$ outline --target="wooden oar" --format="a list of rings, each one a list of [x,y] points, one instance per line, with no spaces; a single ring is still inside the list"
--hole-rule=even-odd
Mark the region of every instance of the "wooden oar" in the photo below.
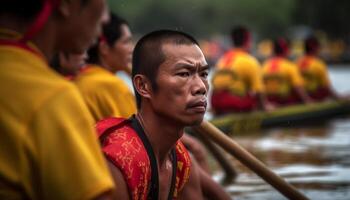
[[[288,183],[282,178],[267,168],[264,164],[251,154],[242,147],[232,139],[226,135],[213,125],[207,121],[203,121],[201,125],[193,128],[197,133],[210,138],[229,153],[235,157],[243,164],[249,168],[268,183],[276,189],[282,194],[289,199],[298,200],[308,200],[308,198],[301,193],[293,186]]]
[[[219,149],[220,147],[216,145],[205,136],[200,134],[196,134],[196,135],[199,139],[205,146],[210,152],[221,167],[225,173],[225,176],[222,181],[223,184],[226,185],[233,182],[237,176],[237,173],[234,167],[228,158],[225,156],[226,152],[221,152],[224,150]]]

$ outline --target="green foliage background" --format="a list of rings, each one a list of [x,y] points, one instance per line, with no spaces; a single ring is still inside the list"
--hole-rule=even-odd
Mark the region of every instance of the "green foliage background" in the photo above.
[[[128,20],[134,32],[141,34],[160,28],[169,28],[182,30],[192,34],[198,37],[207,38],[214,34],[225,34],[230,30],[232,26],[240,24],[246,25],[261,37],[272,37],[279,36],[286,33],[290,27],[298,25],[305,25],[313,29],[323,30],[333,37],[338,37],[349,38],[350,30],[350,0],[108,0],[111,10],[112,10]]]

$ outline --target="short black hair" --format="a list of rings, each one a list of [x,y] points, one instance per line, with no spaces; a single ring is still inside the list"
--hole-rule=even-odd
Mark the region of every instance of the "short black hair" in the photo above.
[[[164,44],[187,45],[199,45],[197,41],[190,35],[180,31],[170,30],[158,30],[147,34],[140,39],[137,43],[134,49],[132,59],[132,78],[134,78],[137,74],[141,74],[145,76],[150,80],[151,84],[153,90],[156,91],[158,87],[157,88],[156,78],[158,74],[158,70],[160,65],[164,62],[166,58],[162,48]],[[134,87],[136,99],[137,107],[139,109],[141,105],[141,96],[139,95]]]
[[[318,39],[313,35],[308,36],[305,40],[304,43],[305,52],[308,54],[312,54],[314,53],[319,49],[320,45]]]
[[[231,31],[231,39],[235,47],[241,47],[247,43],[250,39],[250,34],[247,28],[243,26],[235,26]]]
[[[279,56],[280,55],[285,55],[286,53],[289,49],[289,44],[288,40],[287,40],[284,38],[278,38],[273,41],[273,48],[274,54]]]
[[[62,0],[1,0],[0,13],[0,15],[7,14],[13,15],[20,18],[21,19],[26,21],[30,21],[34,19],[41,10],[43,7],[45,1],[52,1],[55,5],[61,1]],[[84,6],[89,0],[81,0]]]
[[[102,34],[99,39],[93,46],[89,48],[88,52],[88,58],[87,62],[93,64],[100,64],[98,49],[99,43],[100,40],[104,40],[111,48],[114,45],[115,41],[119,40],[122,34],[121,27],[123,25],[128,25],[127,21],[119,16],[113,13],[110,13],[110,19],[108,23],[104,24],[102,30]]]
[[[10,14],[18,17],[24,20],[32,20],[39,12],[42,8],[44,0],[2,0],[1,2],[0,11],[0,15],[5,14]]]

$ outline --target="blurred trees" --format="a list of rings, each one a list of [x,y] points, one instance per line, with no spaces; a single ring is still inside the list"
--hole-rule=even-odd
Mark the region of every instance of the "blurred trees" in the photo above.
[[[350,28],[350,16],[349,12],[350,8],[350,0],[238,0],[153,0],[109,0],[109,4],[111,9],[125,18],[129,21],[134,32],[142,34],[160,28],[169,28],[183,30],[195,35],[197,37],[208,37],[215,34],[227,34],[231,27],[238,24],[245,24],[256,33],[260,38],[277,36],[286,33],[289,27],[296,25],[306,25],[313,29],[320,29],[325,31],[335,37],[345,37],[349,38]]]
[[[306,0],[296,0],[296,7],[293,18],[295,19],[294,23],[301,24],[305,24],[316,29],[319,29],[324,31],[334,38],[345,38],[349,39],[350,35],[350,0]]]
[[[128,19],[134,31],[138,33],[144,33],[155,29],[164,28],[172,28],[186,31],[198,37],[206,37],[218,33],[225,34],[230,30],[232,26],[239,24],[246,24],[253,30],[257,31],[263,35],[274,35],[283,31],[291,24],[294,5],[294,0],[202,0],[113,0],[109,0],[110,8],[117,13]]]

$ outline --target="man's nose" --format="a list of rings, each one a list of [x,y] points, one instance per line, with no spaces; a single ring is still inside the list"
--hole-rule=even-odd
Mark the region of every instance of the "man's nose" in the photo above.
[[[197,73],[194,77],[192,90],[192,94],[195,95],[206,95],[208,91],[208,84],[206,78],[204,81]]]

